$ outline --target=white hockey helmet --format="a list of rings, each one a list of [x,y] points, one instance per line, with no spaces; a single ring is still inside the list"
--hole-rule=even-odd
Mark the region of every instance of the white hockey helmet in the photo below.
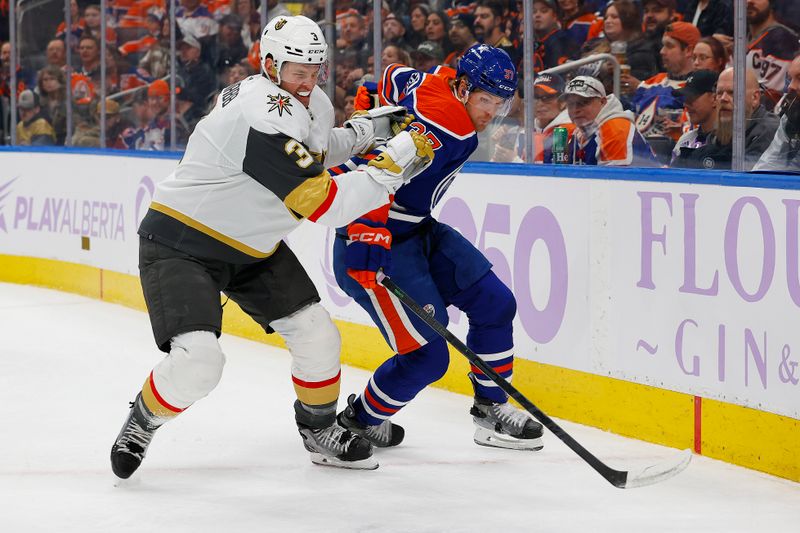
[[[327,61],[327,46],[324,35],[318,25],[310,19],[304,16],[278,16],[269,21],[263,30],[260,41],[260,50],[261,70],[264,71],[264,62],[267,56],[272,56],[277,73],[277,81],[280,85],[280,71],[284,62],[290,62],[313,65],[325,65]]]

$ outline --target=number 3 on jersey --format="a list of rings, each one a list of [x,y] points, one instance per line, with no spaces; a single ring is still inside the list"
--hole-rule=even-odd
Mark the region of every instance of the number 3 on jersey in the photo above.
[[[412,122],[407,128],[407,129],[415,131],[420,134],[425,136],[429,141],[434,151],[439,149],[442,145],[441,141],[437,137],[432,131],[428,131],[424,124],[417,122]]]
[[[307,168],[314,162],[314,158],[310,154],[303,145],[294,139],[291,139],[285,143],[285,151],[287,155],[291,155],[294,153],[297,157],[296,164],[303,169]]]

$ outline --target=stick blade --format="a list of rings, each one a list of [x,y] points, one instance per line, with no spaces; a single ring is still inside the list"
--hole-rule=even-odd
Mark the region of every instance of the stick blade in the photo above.
[[[693,456],[691,449],[685,449],[674,457],[657,464],[635,470],[629,471],[625,483],[621,488],[634,488],[646,486],[662,482],[675,476],[687,468]]]

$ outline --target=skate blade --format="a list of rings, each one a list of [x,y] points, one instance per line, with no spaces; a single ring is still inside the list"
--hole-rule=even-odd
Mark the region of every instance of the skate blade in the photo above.
[[[543,449],[543,443],[541,438],[527,439],[519,439],[508,435],[502,434],[486,428],[481,427],[477,427],[474,436],[474,442],[479,445],[489,447],[528,451],[538,451]]]
[[[311,459],[312,463],[323,466],[328,466],[348,469],[365,470],[376,470],[379,466],[378,461],[373,457],[358,461],[343,461],[334,457],[327,456],[316,452],[310,452]]]

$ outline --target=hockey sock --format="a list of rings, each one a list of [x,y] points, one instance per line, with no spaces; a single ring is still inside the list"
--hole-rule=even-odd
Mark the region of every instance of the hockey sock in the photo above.
[[[336,419],[336,415],[337,401],[331,403],[320,405],[309,405],[304,403],[297,399],[294,405],[296,422],[305,426],[320,429],[325,428],[335,423]]]

